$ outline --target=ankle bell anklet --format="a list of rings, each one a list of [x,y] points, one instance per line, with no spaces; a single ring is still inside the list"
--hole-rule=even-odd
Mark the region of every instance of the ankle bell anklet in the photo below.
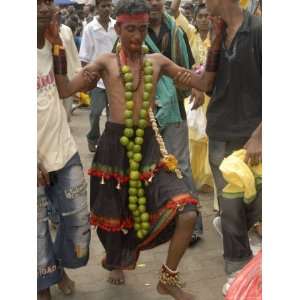
[[[174,271],[169,268],[164,264],[163,263],[160,274],[160,279],[159,277],[160,282],[166,285],[167,285],[180,288],[184,287],[184,283],[180,280],[179,276],[179,272],[178,269],[175,271]]]

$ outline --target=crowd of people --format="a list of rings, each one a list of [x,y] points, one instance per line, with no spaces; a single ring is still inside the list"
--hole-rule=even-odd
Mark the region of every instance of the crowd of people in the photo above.
[[[80,268],[88,263],[91,232],[90,225],[96,226],[99,241],[107,252],[101,265],[110,272],[108,280],[112,285],[125,284],[124,270],[135,268],[140,252],[170,241],[165,263],[161,268],[156,292],[178,300],[193,300],[195,296],[186,292],[179,276],[178,266],[188,247],[194,245],[205,235],[199,201],[199,192],[215,194],[213,208],[216,214],[213,224],[223,241],[225,271],[228,279],[220,289],[226,297],[233,282],[252,261],[255,252],[248,235],[253,232],[260,242],[262,218],[261,209],[262,114],[261,1],[255,0],[118,0],[96,0],[94,5],[56,7],[53,0],[37,0],[37,81],[38,139],[37,144],[38,274],[38,300],[51,300],[50,287],[56,283],[65,295],[73,294],[75,285],[66,272],[65,268]],[[78,149],[69,127],[73,97],[78,92],[91,93],[90,129],[86,136],[88,149],[94,156],[89,170],[90,180],[90,206],[87,201],[87,187]],[[49,219],[56,224],[56,236],[53,242],[49,229]],[[100,118],[105,110],[107,118],[104,129],[100,129]]]

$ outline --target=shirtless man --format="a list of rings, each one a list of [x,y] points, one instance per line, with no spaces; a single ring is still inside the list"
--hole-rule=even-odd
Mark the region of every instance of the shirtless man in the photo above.
[[[92,63],[88,65],[70,82],[66,76],[64,51],[54,25],[47,33],[47,39],[53,43],[54,70],[56,83],[61,97],[65,98],[79,90],[88,90],[94,87],[101,76],[106,87],[111,111],[105,130],[99,142],[90,172],[91,178],[91,223],[97,227],[97,234],[106,251],[106,257],[102,263],[103,267],[110,271],[109,283],[120,284],[125,282],[123,269],[134,269],[140,251],[154,247],[171,239],[166,262],[162,267],[157,289],[160,294],[170,295],[176,300],[193,300],[193,296],[183,290],[178,275],[177,267],[190,241],[197,214],[197,200],[192,197],[180,176],[171,171],[171,167],[162,161],[160,156],[164,149],[161,138],[156,136],[155,125],[153,119],[149,122],[148,114],[144,113],[145,108],[153,109],[156,84],[160,76],[164,74],[172,78],[179,84],[205,91],[211,91],[217,67],[221,36],[221,22],[216,22],[216,38],[209,53],[206,71],[202,77],[180,67],[161,54],[143,55],[143,42],[148,30],[149,14],[149,5],[143,0],[121,0],[116,8],[117,21],[115,27],[121,43],[116,54],[110,53],[101,55]],[[129,149],[128,138],[123,134],[134,130],[136,132],[134,154]],[[132,172],[134,165],[138,171]],[[139,207],[135,204],[138,198]]]

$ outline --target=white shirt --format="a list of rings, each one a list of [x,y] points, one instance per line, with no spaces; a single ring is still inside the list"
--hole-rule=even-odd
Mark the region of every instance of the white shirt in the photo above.
[[[107,32],[102,25],[97,20],[98,16],[95,16],[93,20],[85,26],[83,31],[79,55],[80,60],[84,62],[89,63],[95,60],[100,54],[109,53],[111,52],[116,41],[117,37],[114,27],[116,21],[111,18],[108,26]],[[100,80],[97,85],[100,88],[105,89],[104,85],[102,80]]]
[[[53,66],[52,45],[46,40],[44,47],[41,49],[37,49],[37,141],[38,157],[42,162],[48,172],[55,171],[63,168],[73,155],[78,151],[74,140],[72,136],[68,125],[67,118],[62,102],[59,97],[55,81],[53,70]]]
[[[61,24],[60,29],[60,36],[62,40],[66,52],[67,66],[67,75],[69,79],[72,79],[77,72],[81,69],[81,64],[79,58],[78,52],[74,41],[74,37],[71,28],[63,24]]]

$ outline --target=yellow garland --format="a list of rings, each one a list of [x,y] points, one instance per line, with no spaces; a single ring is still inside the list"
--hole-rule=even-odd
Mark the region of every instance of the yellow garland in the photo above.
[[[175,172],[177,177],[181,180],[183,178],[182,174],[179,168],[177,168],[177,160],[174,155],[168,153],[167,148],[166,150],[165,144],[160,134],[154,114],[152,109],[150,106],[149,111],[149,116],[152,127],[155,133],[156,139],[159,145],[160,151],[163,158],[162,161],[167,167],[170,171]]]

